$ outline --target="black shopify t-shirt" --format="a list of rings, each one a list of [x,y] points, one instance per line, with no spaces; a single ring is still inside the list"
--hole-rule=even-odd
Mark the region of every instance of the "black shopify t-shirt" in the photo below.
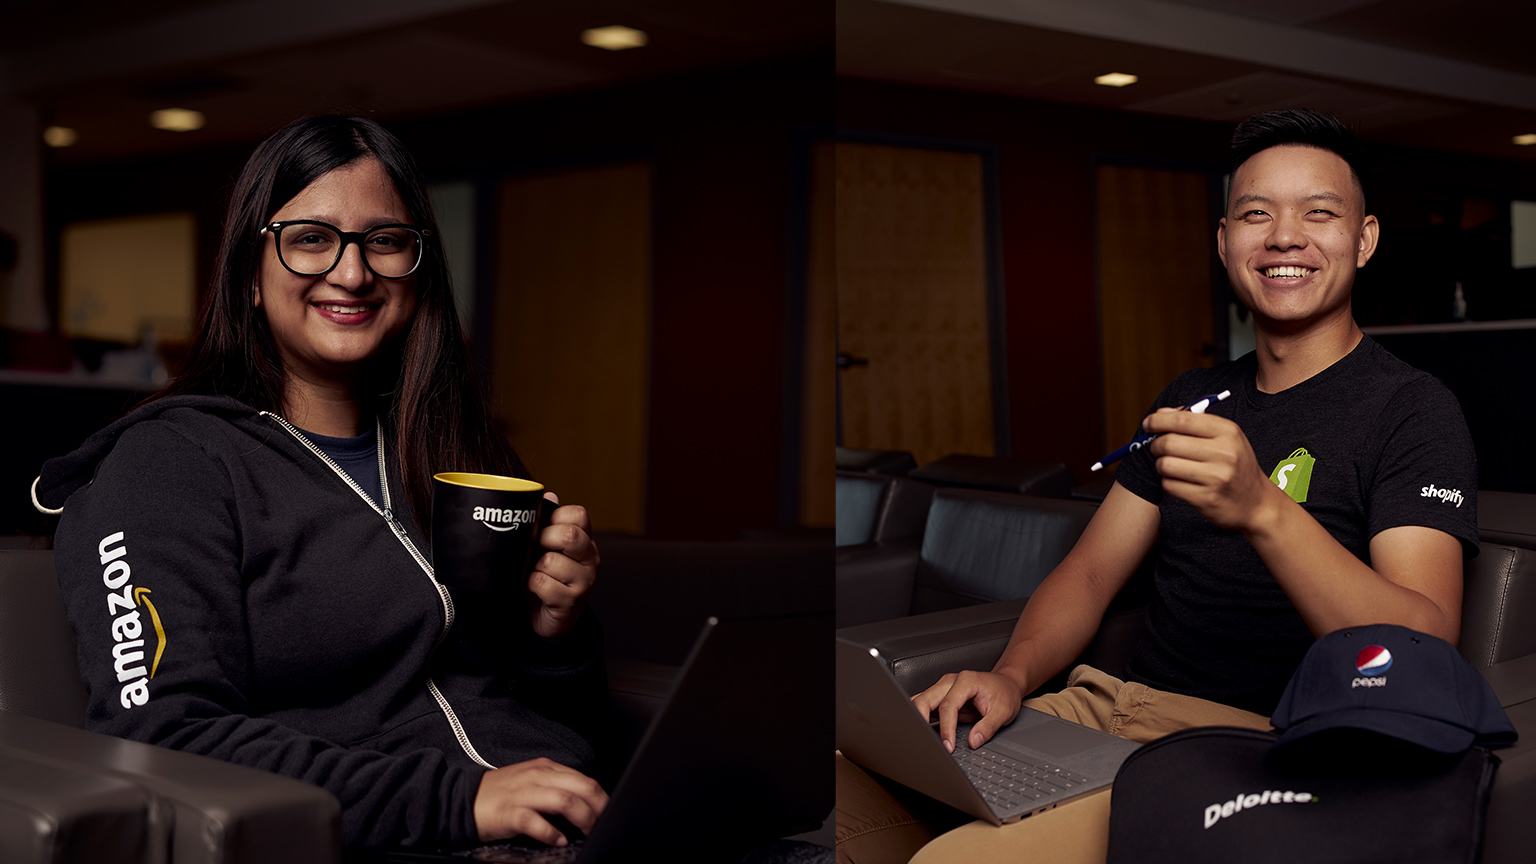
[[[1438,380],[1403,363],[1366,336],[1349,355],[1310,379],[1278,394],[1260,393],[1255,386],[1257,367],[1254,355],[1183,374],[1160,395],[1153,408],[1184,405],[1204,395],[1230,389],[1233,395],[1208,411],[1235,421],[1247,435],[1262,469],[1347,549],[1369,565],[1369,540],[1381,531],[1398,526],[1428,526],[1461,539],[1467,558],[1477,552],[1475,453],[1457,400]],[[1314,637],[1245,536],[1213,526],[1191,506],[1163,492],[1152,455],[1144,449],[1124,459],[1115,477],[1126,489],[1161,507],[1161,522],[1147,635],[1126,665],[1128,677],[1159,689],[1195,696],[1269,715]]]

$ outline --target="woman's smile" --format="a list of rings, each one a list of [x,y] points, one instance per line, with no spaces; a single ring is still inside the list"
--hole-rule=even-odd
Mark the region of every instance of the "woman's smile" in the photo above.
[[[352,388],[370,362],[396,343],[413,319],[417,303],[415,276],[386,280],[368,268],[360,243],[347,243],[331,271],[310,277],[290,272],[279,259],[275,236],[266,243],[254,300],[264,311],[286,371],[312,384],[331,383]],[[410,224],[410,214],[383,164],[377,158],[366,158],[325,173],[277,211],[269,221],[312,220],[329,223],[342,231],[365,232],[386,224]]]

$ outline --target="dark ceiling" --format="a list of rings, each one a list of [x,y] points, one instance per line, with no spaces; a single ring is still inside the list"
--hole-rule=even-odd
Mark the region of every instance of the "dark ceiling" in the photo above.
[[[1342,115],[1370,138],[1405,145],[1535,160],[1536,148],[1514,145],[1512,136],[1536,131],[1536,54],[1528,44],[1536,25],[1536,4],[1525,0],[1289,0],[811,0],[559,0],[233,0],[211,3],[198,0],[0,0],[0,95],[39,106],[45,121],[78,129],[79,143],[54,154],[58,162],[92,161],[256,137],[303,113],[342,110],[400,117],[654,78],[836,47],[841,75],[1228,122],[1261,110],[1304,105]],[[643,29],[651,39],[645,48],[612,52],[581,44],[581,30],[614,23]],[[150,128],[148,113],[165,106],[198,109],[208,118],[202,130],[179,134]],[[1091,78],[1109,70],[1136,73],[1140,82],[1118,89],[1094,85]]]
[[[237,0],[215,4],[190,0],[20,2],[5,0],[0,9],[0,93],[41,107],[43,122],[77,129],[79,143],[54,153],[63,162],[89,161],[256,137],[308,112],[351,111],[398,117],[686,73],[777,56],[832,49],[832,9],[829,0],[780,0],[769,7],[714,0],[575,0],[556,2],[465,0]],[[646,31],[649,42],[642,48],[614,52],[582,44],[582,30],[618,24]],[[150,128],[148,114],[164,107],[196,109],[208,118],[204,129],[179,134]]]
[[[1514,145],[1513,136],[1536,131],[1536,57],[1528,35],[1536,30],[1536,5],[1526,0],[1483,0],[1474,4],[1440,0],[1170,0],[837,0],[837,66],[842,75],[1228,122],[1265,110],[1306,106],[1340,115],[1372,140],[1536,161],[1536,147]],[[1093,84],[1094,76],[1113,71],[1135,73],[1141,80],[1122,89]]]

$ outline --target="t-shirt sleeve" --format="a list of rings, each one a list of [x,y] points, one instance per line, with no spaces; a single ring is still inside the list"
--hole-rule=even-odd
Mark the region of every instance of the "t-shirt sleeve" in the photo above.
[[[1163,497],[1162,479],[1155,466],[1155,459],[1149,451],[1143,448],[1123,458],[1116,469],[1115,480],[1129,491],[1154,505],[1160,505]],[[1186,372],[1161,392],[1146,413],[1151,414],[1163,407],[1184,405],[1188,401],[1187,395],[1193,389],[1190,381],[1191,373]],[[1134,428],[1125,430],[1124,439],[1108,443],[1110,449],[1117,448],[1141,433],[1139,424]]]
[[[252,646],[247,634],[239,526],[232,487],[222,465],[168,424],[148,421],[127,431],[98,469],[94,481],[67,501],[56,540],[56,566],[67,614],[76,633],[81,676],[88,692],[87,725],[91,730],[271,771],[322,786],[341,802],[344,842],[363,845],[459,842],[475,839],[472,806],[482,773],[450,765],[441,753],[428,750],[397,756],[346,747],[253,714]]]
[[[1461,540],[1466,558],[1478,554],[1476,499],[1477,471],[1475,452],[1459,403],[1447,388],[1427,375],[1405,384],[1388,404],[1377,430],[1383,440],[1372,484],[1366,492],[1368,537],[1374,538],[1379,532],[1398,526],[1424,526],[1444,531]]]

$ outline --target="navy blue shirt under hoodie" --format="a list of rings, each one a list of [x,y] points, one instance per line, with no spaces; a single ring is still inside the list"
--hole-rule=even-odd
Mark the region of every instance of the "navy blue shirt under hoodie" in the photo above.
[[[448,595],[431,575],[429,539],[405,506],[399,470],[387,441],[383,483],[391,487],[399,533],[281,419],[227,397],[178,395],[145,405],[92,436],[75,452],[44,464],[36,492],[43,507],[62,508],[54,546],[61,594],[77,640],[89,729],[275,772],[318,785],[335,794],[342,806],[342,838],[347,845],[466,844],[478,840],[472,805],[485,770],[544,756],[591,774],[606,692],[599,630],[589,611],[572,633],[553,641],[534,635],[524,610],[505,616],[505,654],[491,657],[471,651]]]
[[[369,494],[373,501],[382,506],[383,499],[378,464],[378,442],[377,429],[373,426],[366,434],[346,438],[326,436],[305,430],[301,430],[312,442],[329,456]]]

